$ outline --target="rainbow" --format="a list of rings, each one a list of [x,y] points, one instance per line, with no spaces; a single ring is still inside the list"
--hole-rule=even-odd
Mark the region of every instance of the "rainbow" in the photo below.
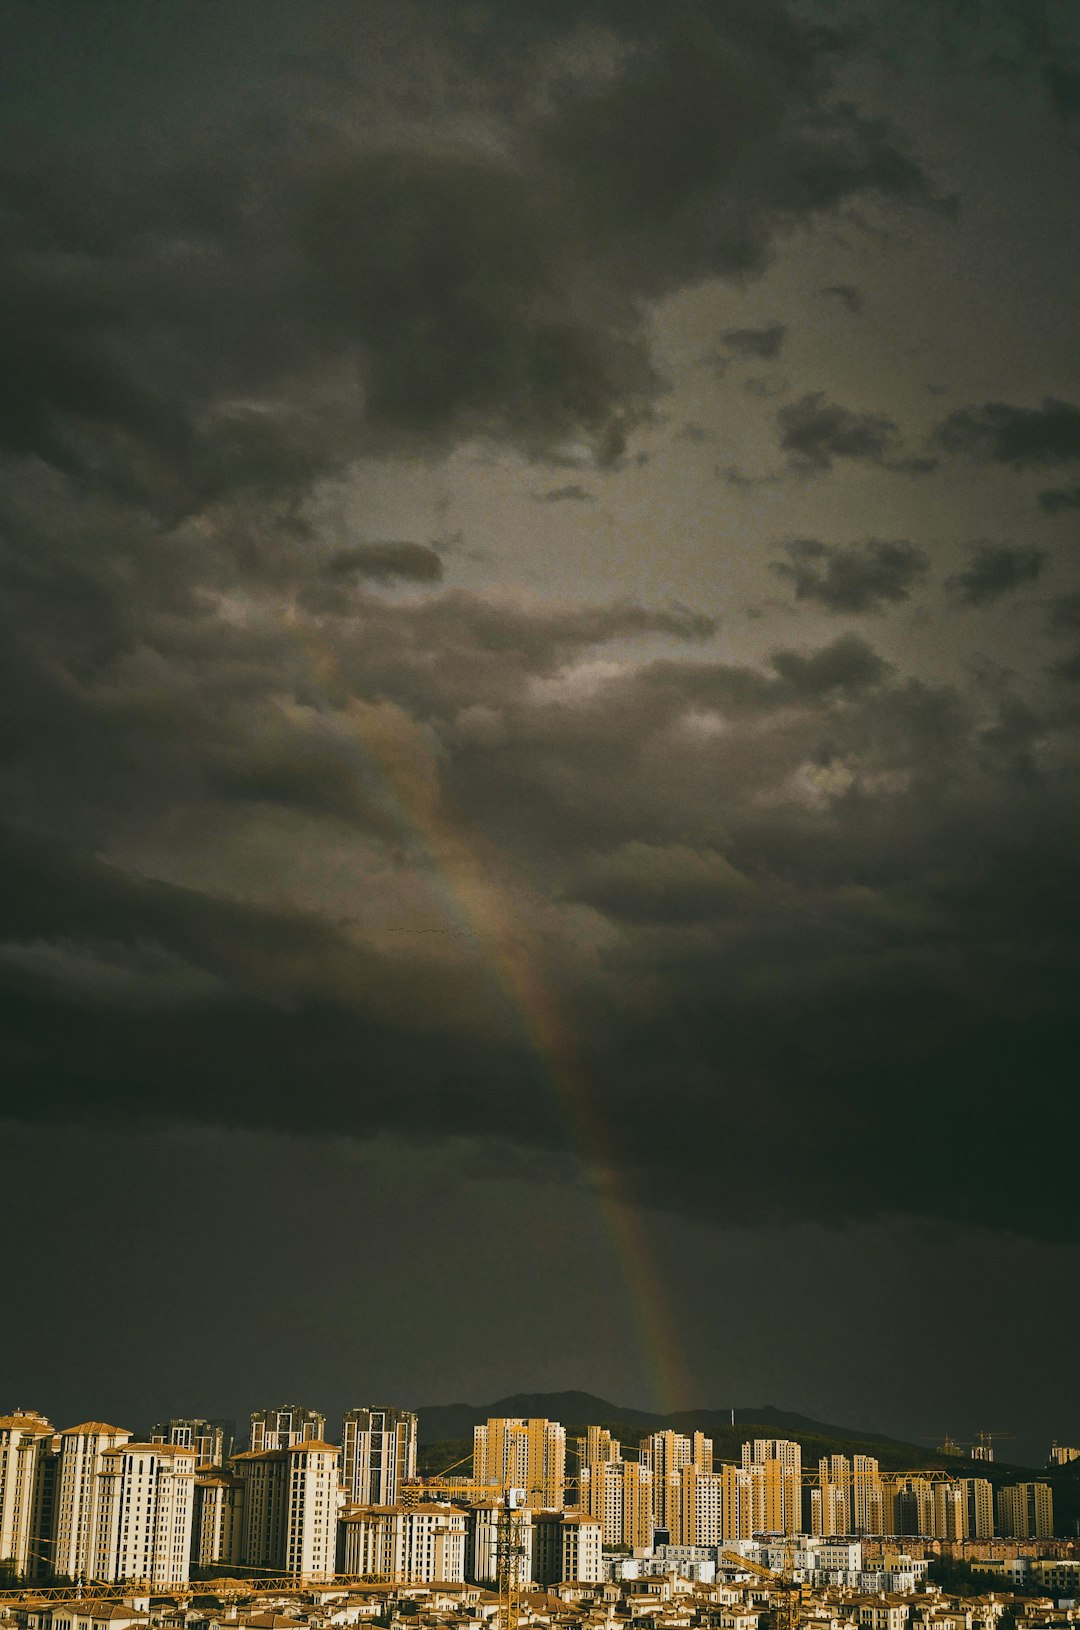
[[[337,693],[352,732],[377,778],[388,813],[401,832],[420,847],[438,881],[443,908],[453,925],[468,937],[495,984],[550,1087],[577,1154],[591,1178],[601,1217],[627,1292],[629,1308],[658,1408],[665,1414],[688,1405],[691,1391],[677,1328],[641,1219],[627,1191],[611,1133],[598,1109],[574,1037],[530,949],[524,925],[516,920],[506,891],[499,886],[496,866],[485,862],[479,841],[469,834],[465,821],[449,808],[425,737],[408,715],[391,702],[370,702],[353,695],[336,656],[295,612],[286,618],[306,647],[323,688]]]

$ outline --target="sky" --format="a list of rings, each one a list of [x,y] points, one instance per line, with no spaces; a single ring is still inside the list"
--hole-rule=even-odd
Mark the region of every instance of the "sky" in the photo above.
[[[1080,1234],[1076,1189],[1077,731],[1080,672],[1080,21],[1065,0],[688,0],[672,6],[581,0],[190,0],[149,5],[33,0],[0,19],[0,624],[0,1118],[9,1296],[0,1366],[3,1404],[141,1427],[166,1414],[238,1415],[276,1403],[426,1405],[576,1387],[637,1408],[775,1406],[927,1442],[992,1430],[1033,1465],[1080,1433],[1074,1374]]]

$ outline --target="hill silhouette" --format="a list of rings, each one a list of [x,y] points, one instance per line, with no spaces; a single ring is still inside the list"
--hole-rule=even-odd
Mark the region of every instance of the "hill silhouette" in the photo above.
[[[562,1421],[569,1433],[593,1424],[607,1427],[629,1448],[651,1432],[669,1429],[688,1434],[700,1429],[713,1439],[718,1459],[737,1459],[741,1445],[749,1436],[784,1437],[799,1441],[809,1464],[823,1455],[854,1452],[875,1455],[887,1470],[928,1467],[957,1468],[969,1463],[885,1434],[828,1423],[769,1404],[731,1409],[693,1409],[664,1414],[623,1406],[582,1391],[518,1393],[481,1406],[464,1403],[425,1407],[418,1410],[420,1445],[443,1452],[423,1456],[432,1471],[436,1459],[449,1466],[448,1451],[455,1446],[463,1456],[471,1446],[473,1427],[491,1417],[545,1417]]]

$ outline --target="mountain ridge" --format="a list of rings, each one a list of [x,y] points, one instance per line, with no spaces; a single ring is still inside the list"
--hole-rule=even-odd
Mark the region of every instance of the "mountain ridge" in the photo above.
[[[616,1404],[580,1390],[545,1393],[516,1393],[481,1406],[464,1402],[419,1408],[419,1441],[424,1444],[471,1438],[473,1427],[492,1417],[545,1417],[560,1420],[566,1425],[617,1425],[647,1432],[670,1429],[688,1432],[699,1429],[709,1434],[744,1432],[753,1427],[769,1428],[768,1435],[799,1434],[817,1439],[904,1447],[928,1460],[946,1460],[936,1452],[889,1434],[828,1423],[769,1404],[719,1409],[705,1407],[661,1413]]]

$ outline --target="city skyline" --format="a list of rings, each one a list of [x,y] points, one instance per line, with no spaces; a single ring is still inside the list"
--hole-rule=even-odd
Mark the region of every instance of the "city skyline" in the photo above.
[[[804,1559],[779,1564],[789,1586],[796,1566],[807,1583],[910,1594],[934,1584],[917,1565],[928,1544],[960,1546],[959,1560],[1004,1568],[1008,1558],[993,1543],[1014,1542],[1013,1561],[1026,1571],[1044,1544],[1043,1561],[1068,1583],[1080,1566],[1066,1533],[1077,1490],[1059,1479],[1065,1529],[1055,1523],[1055,1484],[1044,1478],[995,1477],[991,1456],[964,1467],[895,1469],[864,1453],[821,1455],[814,1469],[798,1440],[758,1436],[741,1442],[737,1461],[721,1459],[706,1432],[653,1431],[626,1452],[612,1432],[591,1424],[569,1436],[564,1423],[549,1417],[489,1417],[474,1428],[472,1455],[424,1478],[415,1475],[415,1416],[384,1406],[348,1411],[340,1447],[328,1441],[321,1413],[292,1403],[252,1412],[249,1447],[228,1446],[204,1418],[170,1420],[148,1439],[96,1418],[59,1430],[39,1411],[0,1414],[0,1566],[8,1587],[171,1589],[240,1571],[253,1579],[301,1585],[340,1578],[507,1585],[506,1566],[541,1584],[627,1579],[677,1558],[675,1571],[706,1582],[756,1552],[777,1586],[775,1551],[786,1548]]]
[[[655,1413],[762,1404],[918,1441],[992,1431],[1034,1465],[1052,1440],[1079,1443],[1076,1146],[1080,604],[1080,12],[1051,0],[680,0],[665,8],[634,0],[13,0],[0,15],[0,378],[0,1144],[17,1336],[0,1350],[0,1395],[77,1420],[241,1417],[266,1398],[306,1397],[335,1413],[380,1397],[429,1406],[575,1388]]]

